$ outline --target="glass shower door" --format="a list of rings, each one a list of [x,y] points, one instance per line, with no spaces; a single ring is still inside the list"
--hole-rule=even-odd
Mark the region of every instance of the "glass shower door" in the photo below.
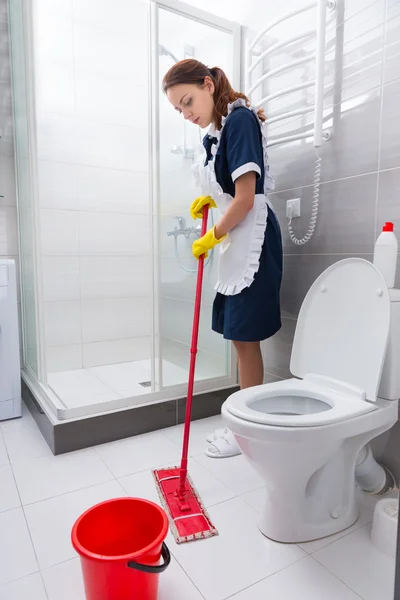
[[[158,148],[158,168],[156,172],[154,191],[158,221],[158,278],[159,355],[158,365],[160,372],[155,375],[163,388],[185,383],[188,372],[196,280],[197,264],[191,253],[192,242],[200,235],[200,223],[192,221],[189,211],[190,204],[201,192],[196,186],[192,172],[192,166],[202,148],[202,139],[206,132],[186,121],[173,109],[161,88],[162,78],[172,65],[185,58],[194,58],[211,67],[220,66],[227,74],[234,86],[239,87],[239,70],[240,58],[237,53],[240,42],[240,28],[232,23],[226,22],[182,4],[161,2],[156,4],[156,46],[153,50],[156,64],[155,98],[157,127],[155,144]],[[217,279],[217,254],[213,250],[205,264],[202,307],[197,358],[196,381],[225,379],[234,382],[230,344],[211,330],[212,303],[215,293],[213,288]],[[212,210],[209,217],[210,225],[218,219],[218,211]]]
[[[35,265],[34,208],[33,186],[31,169],[28,126],[29,120],[29,98],[27,82],[28,75],[26,67],[25,56],[24,4],[22,0],[15,0],[9,3],[9,10],[11,37],[11,55],[13,74],[14,121],[15,160],[18,194],[18,209],[20,248],[20,264],[22,285],[21,293],[22,327],[23,345],[24,353],[23,358],[24,366],[32,371],[35,376],[39,376],[37,332],[37,315]]]

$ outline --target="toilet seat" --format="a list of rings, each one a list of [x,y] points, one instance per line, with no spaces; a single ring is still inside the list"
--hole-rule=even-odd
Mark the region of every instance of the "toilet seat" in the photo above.
[[[284,427],[294,427],[298,428],[328,425],[353,418],[367,413],[376,410],[376,405],[365,401],[365,395],[361,392],[351,388],[335,389],[334,382],[328,382],[324,385],[311,376],[302,380],[290,379],[253,388],[244,389],[230,396],[229,401],[225,405],[229,413],[236,417],[249,422],[265,425]],[[289,406],[296,410],[296,402],[300,414],[284,414],[285,409]],[[279,410],[279,403],[289,398],[293,401],[283,406],[280,414],[271,410]],[[303,411],[309,399],[310,412]],[[312,409],[319,408],[319,413]]]
[[[326,270],[311,287],[302,305],[298,319],[291,357],[291,372],[297,378],[239,391],[231,396],[225,403],[226,410],[231,414],[248,422],[285,427],[308,427],[326,425],[350,419],[374,410],[389,335],[390,317],[390,302],[387,287],[379,271],[369,262],[362,259],[352,258],[338,262]]]

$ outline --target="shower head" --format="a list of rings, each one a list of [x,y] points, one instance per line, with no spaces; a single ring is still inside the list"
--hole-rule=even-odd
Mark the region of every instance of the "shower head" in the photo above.
[[[168,56],[176,63],[178,63],[180,61],[176,58],[177,57],[162,45],[160,43],[158,47],[160,57],[161,56]]]

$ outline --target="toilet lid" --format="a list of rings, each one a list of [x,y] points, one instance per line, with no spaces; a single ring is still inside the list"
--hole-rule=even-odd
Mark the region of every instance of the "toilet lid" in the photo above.
[[[376,400],[388,339],[390,319],[390,302],[387,287],[380,273],[370,262],[360,259],[352,258],[338,262],[326,270],[315,282],[310,289],[302,305],[298,319],[292,352],[290,369],[293,374],[301,379],[310,374],[332,378],[352,385],[364,391],[368,400]]]

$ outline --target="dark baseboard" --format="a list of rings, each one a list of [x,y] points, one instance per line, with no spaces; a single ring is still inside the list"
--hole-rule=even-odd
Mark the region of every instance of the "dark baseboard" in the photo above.
[[[56,455],[65,453],[154,431],[179,424],[183,422],[185,413],[185,398],[154,404],[86,418],[80,420],[53,425],[40,407],[38,402],[26,384],[22,382],[23,399],[34,418],[52,452]],[[230,388],[224,390],[196,395],[193,400],[192,420],[199,419],[220,414],[221,406],[228,396],[239,388]]]
[[[25,382],[21,379],[22,393],[22,398],[25,404],[32,415],[43,436],[54,455],[55,453],[54,426],[41,408],[39,403]]]

